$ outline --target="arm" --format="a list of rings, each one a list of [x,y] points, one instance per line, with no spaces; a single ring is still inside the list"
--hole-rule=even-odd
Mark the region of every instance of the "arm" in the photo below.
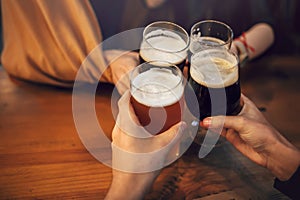
[[[258,23],[248,30],[242,35],[234,40],[232,44],[232,51],[238,54],[240,58],[241,62],[247,57],[250,61],[251,60],[259,56],[265,52],[274,42],[274,33],[273,29],[269,24],[265,23]]]
[[[125,198],[130,200],[141,199],[148,193],[159,172],[159,171],[152,172],[146,173],[142,173],[138,174],[128,173],[116,170],[113,170],[113,178],[108,192],[105,198],[105,199],[109,200],[120,199],[125,199],[124,196]]]
[[[139,55],[137,52],[133,52],[118,50],[108,50],[103,52],[105,60],[108,66],[108,70],[109,78],[110,77],[108,81],[116,86],[120,94],[123,94],[129,87],[130,83],[129,78],[129,74],[131,70],[139,64]]]
[[[168,130],[158,135],[144,138],[138,137],[138,129],[135,129],[132,124],[139,125],[138,120],[129,101],[130,95],[127,91],[118,102],[120,112],[115,126],[112,133],[113,147],[112,149],[113,153],[112,168],[113,166],[113,177],[111,185],[107,194],[106,199],[125,199],[142,199],[147,194],[160,171],[164,166],[164,161],[169,154],[174,152],[170,150],[176,145],[177,145],[181,137],[186,126],[184,122],[181,122],[175,125]],[[127,113],[123,111],[129,109]],[[130,134],[128,131],[130,126]]]
[[[225,117],[224,125],[222,135],[242,153],[256,163],[270,170],[279,180],[284,181],[290,179],[300,165],[300,151],[279,133],[275,128],[271,126],[252,102],[243,95],[244,107],[239,116],[229,116]],[[216,117],[207,118],[202,122],[202,126],[209,128],[214,128],[222,126],[222,120],[224,119],[221,115]]]

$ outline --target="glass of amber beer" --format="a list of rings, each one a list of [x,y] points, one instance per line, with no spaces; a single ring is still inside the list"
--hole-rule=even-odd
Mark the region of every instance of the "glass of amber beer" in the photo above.
[[[136,67],[131,73],[130,78],[130,90],[131,96],[130,100],[141,125],[150,133],[154,135],[165,131],[175,124],[181,121],[184,105],[184,78],[180,69],[176,66],[168,62],[162,61],[152,61],[148,62],[145,62]]]
[[[191,57],[190,77],[189,82],[195,93],[199,102],[200,120],[202,120],[206,117],[217,115],[236,115],[242,110],[241,93],[239,74],[239,62],[237,56],[229,51],[227,48],[210,48],[198,52]]]
[[[164,21],[158,21],[148,25],[143,32],[143,39],[141,43],[139,55],[140,55],[140,61],[141,63],[149,61],[162,60],[166,61],[173,64],[178,66],[182,71],[185,65],[188,52],[189,44],[190,39],[188,34],[183,28],[176,24],[170,22]]]
[[[203,20],[193,25],[190,32],[190,52],[193,54],[198,52],[204,49],[217,47],[230,49],[232,43],[233,37],[233,32],[230,26],[222,22],[214,20]]]

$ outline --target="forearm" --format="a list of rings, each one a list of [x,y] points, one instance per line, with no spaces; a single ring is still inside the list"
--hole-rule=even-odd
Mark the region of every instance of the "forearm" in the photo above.
[[[269,152],[267,167],[279,180],[283,181],[287,180],[293,175],[300,165],[300,151],[282,136],[280,135],[279,134],[279,139],[277,143],[273,145]]]
[[[137,52],[133,52],[121,50],[108,50],[103,52],[104,57],[107,65],[108,66],[106,70],[107,71],[106,78],[107,82],[114,84],[115,84],[120,94],[122,94],[128,89],[130,84],[129,81],[129,75],[131,70],[139,64],[139,55]]]
[[[256,57],[260,55],[264,52],[273,44],[274,40],[274,34],[273,30],[271,26],[265,23],[261,23],[254,26],[246,32],[246,36],[248,44],[252,46],[254,49],[254,51],[249,50],[249,59],[255,58]]]
[[[269,25],[265,23],[260,23],[255,25],[251,28],[245,32],[239,37],[234,40],[233,45],[237,48],[240,55],[244,54],[250,60],[259,56],[267,50],[274,42],[274,33],[273,28]]]

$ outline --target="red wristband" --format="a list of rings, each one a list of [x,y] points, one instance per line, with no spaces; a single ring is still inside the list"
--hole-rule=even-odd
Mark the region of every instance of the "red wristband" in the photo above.
[[[235,39],[236,40],[241,42],[245,47],[247,51],[250,50],[253,54],[255,52],[255,48],[251,46],[247,43],[246,36],[245,32],[243,32],[241,36]]]

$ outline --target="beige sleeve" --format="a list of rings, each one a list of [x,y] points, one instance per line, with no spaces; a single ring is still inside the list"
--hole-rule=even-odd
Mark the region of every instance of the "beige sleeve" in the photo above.
[[[6,71],[11,75],[19,78],[36,82],[56,85],[61,86],[72,86],[78,70],[88,54],[102,41],[101,32],[93,10],[88,0],[45,0],[41,1],[31,0],[2,0],[3,35],[4,45],[1,57],[2,64]],[[102,50],[98,48],[93,55],[93,60],[89,60],[89,65],[94,65],[84,70],[86,79],[82,81],[93,82],[99,80],[99,72],[104,72],[106,67],[106,63],[103,57]],[[100,79],[104,81],[110,81],[111,77],[108,69]]]

